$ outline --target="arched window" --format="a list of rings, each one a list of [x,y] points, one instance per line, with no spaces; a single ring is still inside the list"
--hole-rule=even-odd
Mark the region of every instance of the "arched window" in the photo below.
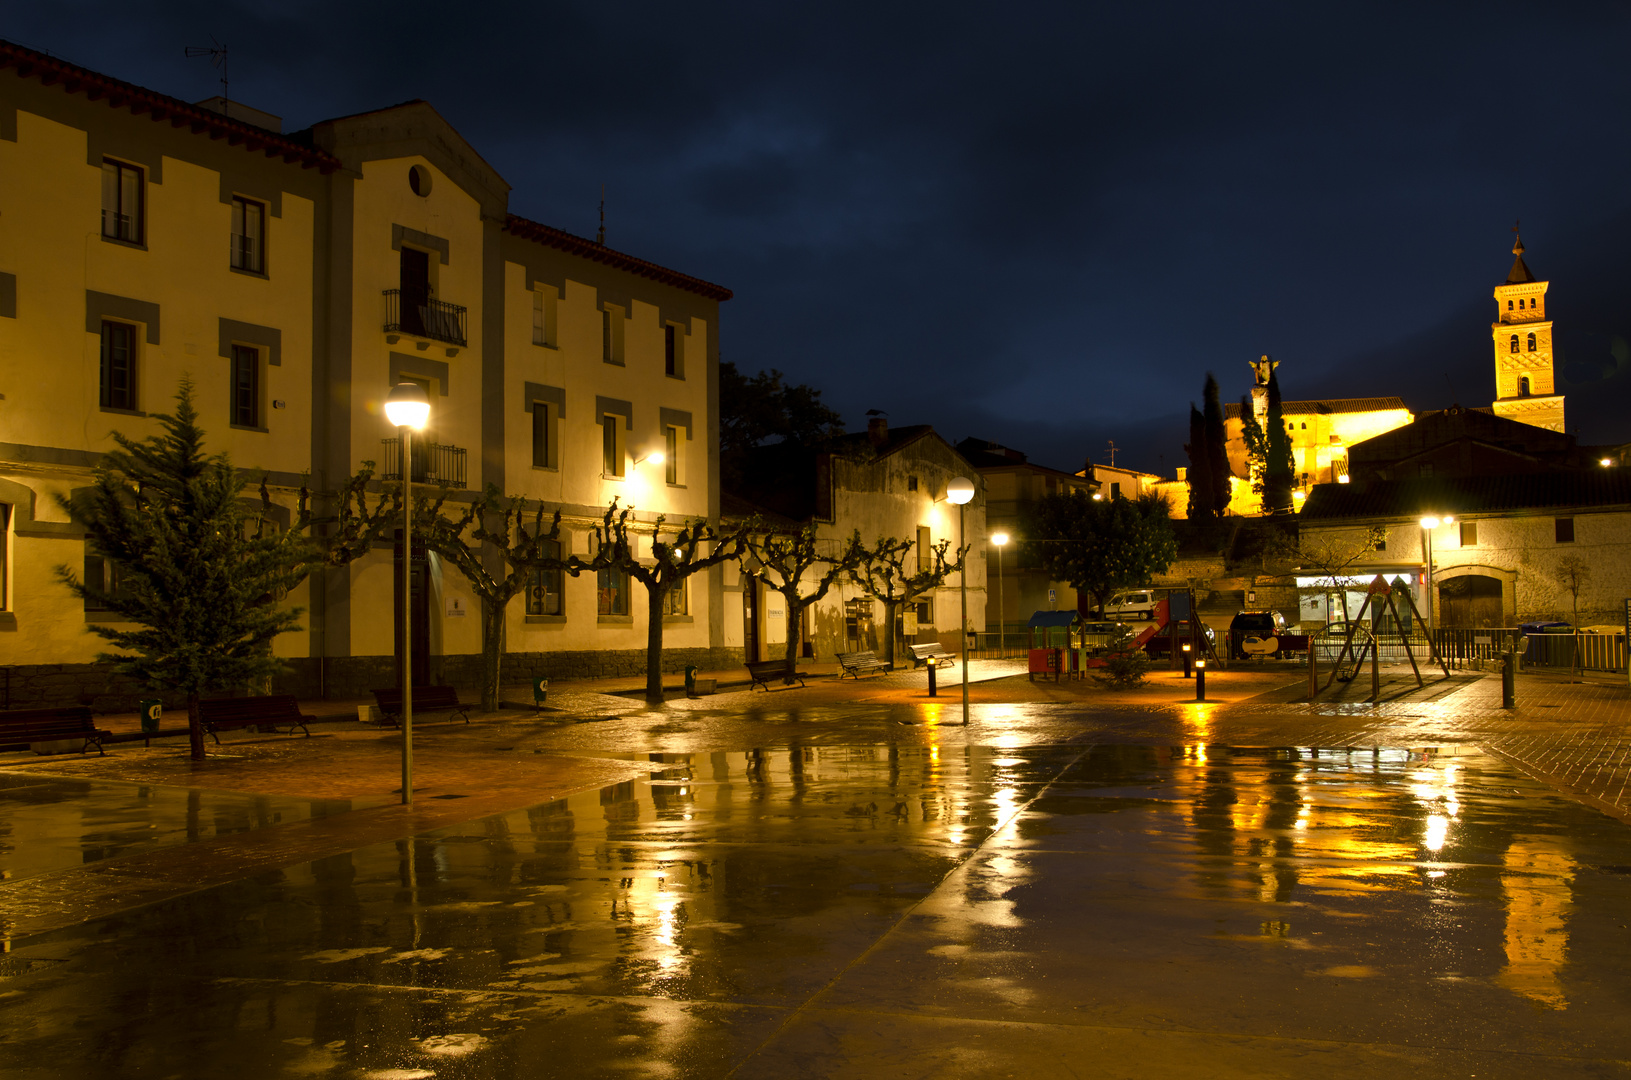
[[[1508,302],[1508,311],[1513,310],[1514,305],[1513,301],[1509,299]]]
[[[1519,384],[1519,396],[1526,397],[1530,395],[1530,381],[1528,377],[1521,377]]]
[[[1533,332],[1527,335],[1527,348],[1529,352],[1534,352],[1536,349],[1536,336]]]
[[[1520,349],[1518,335],[1515,334],[1510,337],[1510,351],[1513,355],[1519,353]]]

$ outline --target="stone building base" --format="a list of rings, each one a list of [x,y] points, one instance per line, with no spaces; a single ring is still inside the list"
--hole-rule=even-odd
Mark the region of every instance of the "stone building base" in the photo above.
[[[62,664],[58,665],[0,665],[0,709],[28,709],[85,705],[100,713],[136,712],[140,699],[158,698],[169,712],[186,710],[185,696],[155,691],[103,664]],[[293,694],[303,699],[351,699],[368,696],[372,690],[393,685],[397,667],[393,656],[284,659],[285,669],[266,686],[239,693]],[[537,676],[554,680],[641,676],[646,668],[646,650],[506,653],[501,666],[501,682],[506,686],[527,686]],[[743,665],[741,647],[665,649],[661,664],[664,673],[679,673],[692,664],[706,671]],[[478,688],[481,659],[479,653],[430,657],[430,683],[455,686],[474,699]],[[230,690],[218,696],[236,696]]]

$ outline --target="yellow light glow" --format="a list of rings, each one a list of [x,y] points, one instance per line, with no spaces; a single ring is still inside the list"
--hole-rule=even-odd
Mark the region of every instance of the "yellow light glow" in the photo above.
[[[1005,546],[1009,541],[1009,535],[1005,532],[999,532],[991,535],[991,542],[995,545],[999,547]]]
[[[1434,852],[1440,851],[1444,846],[1447,840],[1450,821],[1448,817],[1436,814],[1427,817],[1423,846]]]
[[[658,450],[649,454],[645,460],[655,465],[660,465],[664,464],[666,457],[663,451]]]
[[[1425,516],[1420,519],[1420,526],[1425,529],[1431,530],[1437,528],[1440,524],[1440,520],[1434,516]]]
[[[1599,466],[1606,468],[1611,467],[1612,463],[1612,459],[1607,457],[1600,459]]]

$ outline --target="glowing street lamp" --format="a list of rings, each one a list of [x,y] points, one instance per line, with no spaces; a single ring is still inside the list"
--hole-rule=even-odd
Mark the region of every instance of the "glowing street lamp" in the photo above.
[[[404,517],[402,579],[403,654],[402,659],[402,747],[401,752],[402,804],[412,804],[412,705],[411,648],[412,628],[410,600],[412,552],[411,447],[412,432],[424,429],[428,420],[430,405],[424,387],[412,382],[400,382],[390,392],[383,407],[387,418],[401,433],[401,473],[403,485]]]
[[[1006,660],[1005,630],[1003,594],[1002,553],[1010,538],[1006,532],[999,531],[991,536],[991,542],[997,549],[999,566],[998,581],[999,603],[999,649],[1001,657]]]
[[[967,635],[968,628],[966,578],[967,574],[966,552],[963,552],[964,568],[960,574],[961,623],[963,668],[962,691],[963,719],[965,726],[968,722],[969,704],[969,653]],[[946,489],[946,499],[959,507],[959,552],[966,546],[965,505],[971,501],[975,493],[975,486],[969,479],[959,476],[948,482]]]

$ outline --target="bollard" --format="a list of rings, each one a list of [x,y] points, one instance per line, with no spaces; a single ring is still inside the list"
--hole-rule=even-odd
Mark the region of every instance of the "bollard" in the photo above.
[[[937,663],[931,659],[928,664],[928,696],[933,697],[937,696]]]
[[[1184,642],[1181,647],[1184,678],[1188,679],[1193,677],[1192,660],[1192,647],[1190,642]]]
[[[1194,662],[1197,701],[1203,703],[1206,699],[1206,659],[1197,657]]]
[[[1503,708],[1515,709],[1515,670],[1516,654],[1509,649],[1503,653],[1502,676],[1502,688]]]
[[[1314,641],[1310,640],[1308,654],[1309,676],[1309,687],[1308,700],[1313,701],[1317,698],[1318,691],[1317,653]]]

